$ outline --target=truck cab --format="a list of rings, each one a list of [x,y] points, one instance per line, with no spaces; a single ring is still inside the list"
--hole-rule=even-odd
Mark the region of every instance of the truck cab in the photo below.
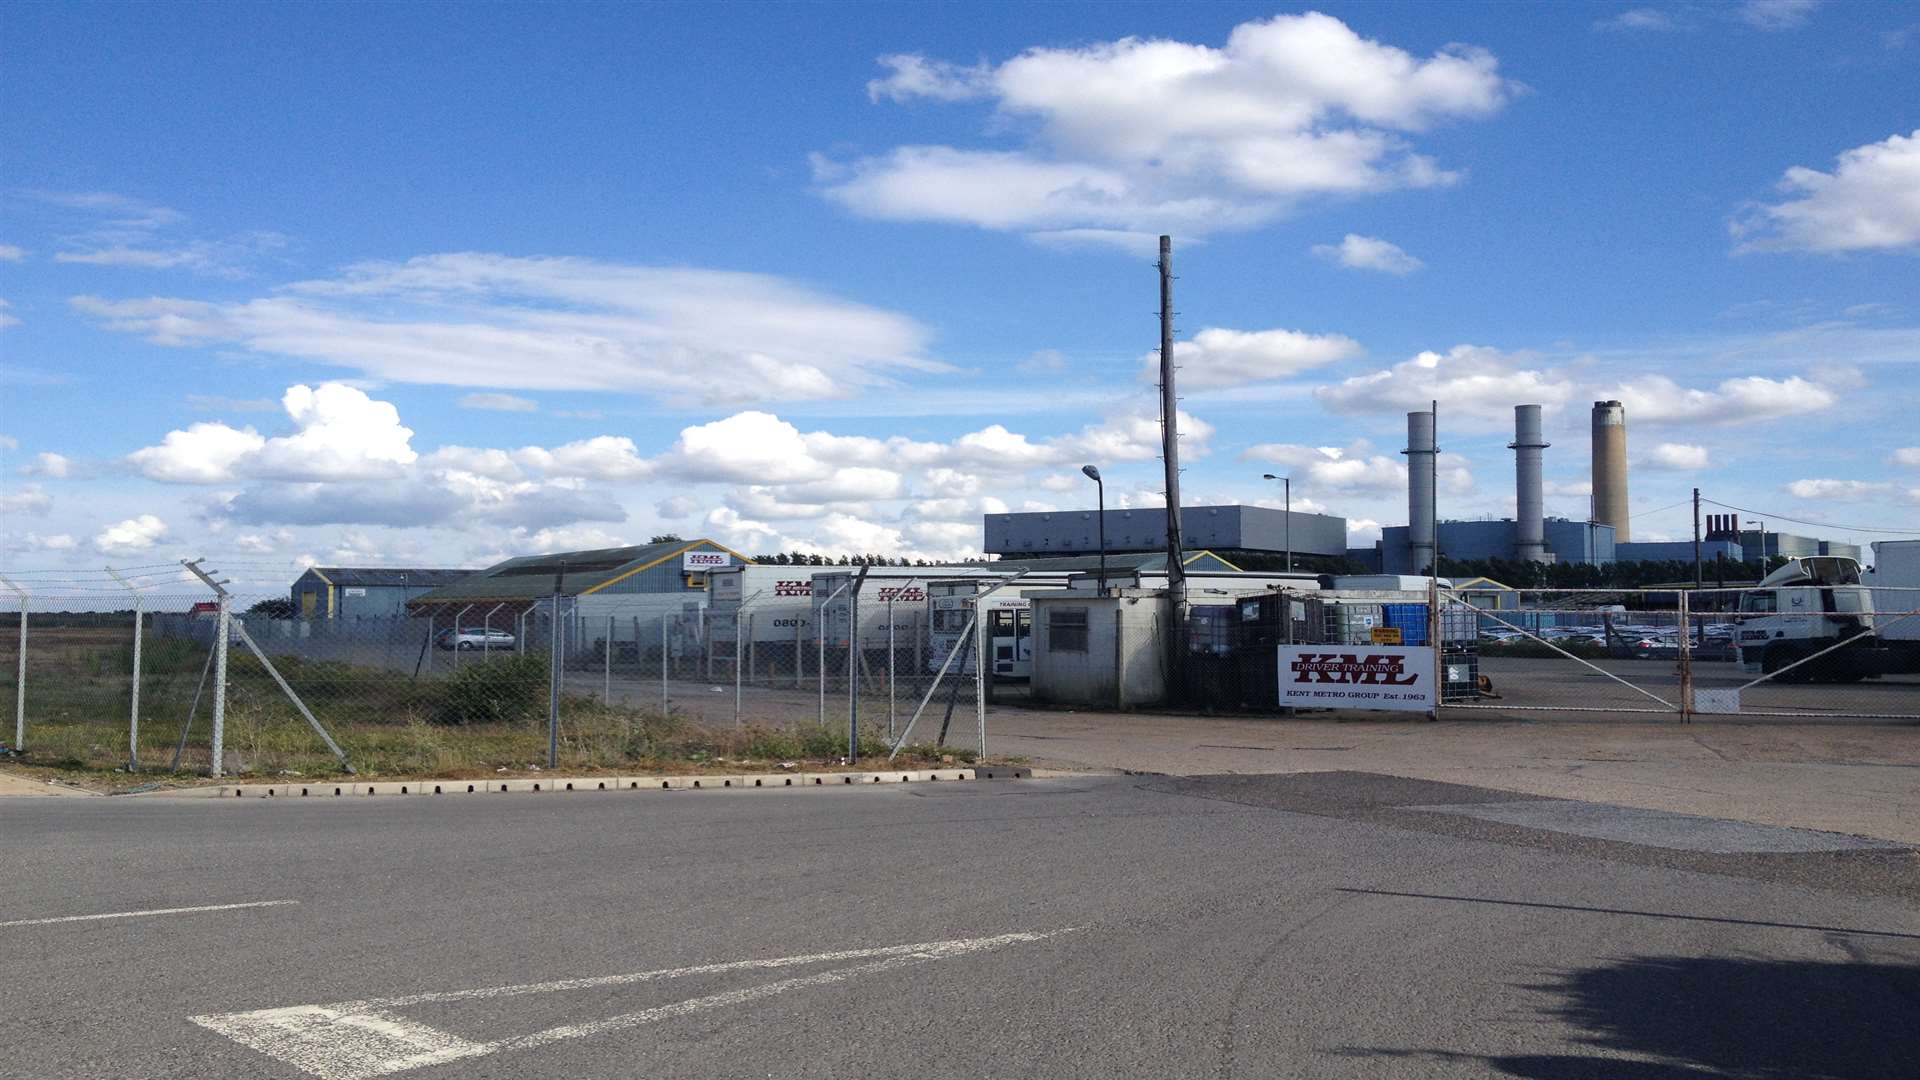
[[[1812,556],[1790,560],[1741,596],[1740,613],[1736,621],[1736,642],[1744,669],[1752,673],[1773,674],[1844,641],[1873,630],[1873,604],[1870,590],[1861,584],[1860,566],[1854,559],[1835,556]],[[1851,681],[1871,672],[1858,664],[1852,650],[1839,650],[1825,658],[1801,665],[1782,678],[1786,681]]]

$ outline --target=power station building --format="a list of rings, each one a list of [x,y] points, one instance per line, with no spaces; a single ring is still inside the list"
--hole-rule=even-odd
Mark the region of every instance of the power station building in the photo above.
[[[1183,547],[1189,550],[1283,552],[1290,548],[1298,555],[1341,556],[1346,554],[1346,519],[1339,517],[1243,505],[1183,506],[1180,519]],[[1093,509],[985,515],[984,522],[984,551],[996,555],[1097,554],[1101,549],[1100,514]],[[1167,517],[1165,508],[1106,509],[1104,520],[1105,545],[1110,553],[1165,550]]]

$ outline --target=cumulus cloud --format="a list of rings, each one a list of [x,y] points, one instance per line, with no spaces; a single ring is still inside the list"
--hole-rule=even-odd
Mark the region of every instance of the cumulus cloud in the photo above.
[[[94,537],[93,547],[102,554],[117,555],[137,554],[150,551],[168,534],[169,528],[163,520],[153,514],[143,514],[106,527]]]
[[[26,250],[16,245],[0,243],[0,262],[16,262],[23,261],[27,254]]]
[[[478,410],[516,412],[531,412],[539,410],[537,403],[527,398],[505,393],[476,393],[462,396],[457,401],[457,405],[462,408]]]
[[[1458,178],[1413,148],[1410,137],[1447,121],[1478,119],[1494,114],[1517,92],[1485,49],[1452,45],[1424,59],[1360,35],[1336,18],[1309,12],[1240,24],[1222,47],[1137,37],[1066,48],[1033,48],[999,65],[961,66],[912,54],[884,57],[888,74],[868,85],[871,98],[894,102],[987,100],[1031,140],[1018,150],[907,146],[845,164],[815,158],[815,175],[825,195],[865,217],[963,222],[991,229],[1038,230],[1064,237],[1086,229],[1131,236],[1169,228],[1193,233],[1254,225],[1278,215],[1302,197],[1442,185]]]
[[[688,495],[675,495],[659,501],[655,504],[656,513],[664,519],[675,520],[688,518],[697,513],[701,505],[700,501]]]
[[[1883,501],[1897,494],[1898,487],[1891,483],[1847,479],[1814,478],[1792,481],[1784,489],[1796,498],[1845,502]]]
[[[1652,447],[1639,463],[1641,467],[1659,471],[1695,471],[1711,468],[1709,453],[1704,446],[1683,443],[1663,442]]]
[[[260,354],[292,357],[347,367],[381,380],[506,390],[645,390],[678,402],[709,405],[847,396],[908,371],[943,372],[949,367],[925,355],[927,331],[905,316],[840,299],[772,276],[721,271],[637,266],[574,258],[517,258],[473,252],[356,265],[337,278],[294,283],[270,295],[234,303],[171,297],[135,299],[72,298],[71,306],[108,327],[169,346],[235,345]]]
[[[67,478],[74,473],[74,463],[68,458],[55,452],[39,452],[31,463],[20,468],[21,475],[42,476],[57,479]]]
[[[1261,462],[1278,466],[1294,480],[1296,510],[1303,506],[1299,492],[1304,488],[1347,493],[1364,492],[1406,492],[1409,474],[1404,457],[1376,453],[1368,441],[1358,440],[1346,447],[1312,447],[1295,444],[1268,443],[1251,446],[1240,454],[1242,460]],[[1443,453],[1436,464],[1443,489],[1457,493],[1472,489],[1472,475],[1463,457]]]
[[[1536,358],[1475,345],[1458,345],[1444,354],[1427,350],[1388,369],[1357,376],[1315,390],[1317,400],[1331,412],[1346,413],[1423,411],[1437,398],[1449,425],[1465,420],[1478,428],[1512,423],[1512,405],[1527,402],[1557,407],[1575,399],[1578,393],[1564,376],[1543,369]]]
[[[1920,128],[1908,135],[1895,134],[1882,141],[1841,152],[1831,174],[1802,166],[1789,168],[1778,186],[1789,198],[1779,203],[1751,207],[1730,225],[1741,252],[1800,250],[1827,253],[1878,250],[1887,251],[1920,249]]]
[[[10,491],[0,491],[0,514],[43,514],[52,508],[52,498],[37,484],[29,484]]]
[[[243,477],[302,481],[371,479],[396,476],[419,456],[409,446],[413,432],[400,424],[397,408],[390,403],[371,399],[363,390],[340,383],[325,383],[316,388],[297,384],[284,394],[281,405],[296,429],[292,435],[267,439],[250,427],[239,430],[219,422],[201,422],[168,433],[160,444],[135,451],[126,460],[143,476],[165,482],[208,484],[227,483]]]
[[[1196,391],[1234,387],[1253,383],[1284,379],[1316,367],[1362,355],[1364,351],[1355,340],[1339,334],[1318,335],[1292,330],[1243,331],[1210,327],[1174,345],[1174,359],[1179,368],[1177,380],[1181,390]],[[1141,379],[1150,383],[1158,380],[1159,355],[1155,351],[1141,357]]]
[[[1371,270],[1399,276],[1411,273],[1422,268],[1424,263],[1392,243],[1378,238],[1348,233],[1338,245],[1316,245],[1310,250],[1315,256],[1335,262],[1347,268]]]
[[[32,552],[61,552],[72,551],[78,547],[78,541],[69,534],[62,533],[42,535],[31,531],[15,538],[9,538],[8,546]]]
[[[1665,375],[1645,374],[1613,382],[1596,381],[1584,365],[1553,370],[1537,356],[1462,344],[1444,353],[1427,351],[1391,367],[1318,388],[1314,393],[1323,406],[1336,413],[1400,412],[1421,411],[1438,399],[1444,424],[1455,429],[1498,430],[1511,424],[1513,404],[1539,403],[1553,410],[1585,401],[1619,399],[1626,405],[1629,425],[1683,423],[1726,425],[1766,421],[1824,411],[1840,401],[1838,388],[1797,376],[1781,378],[1750,376],[1726,379],[1711,388],[1686,388]]]
[[[1904,447],[1895,450],[1892,457],[1895,464],[1912,468],[1920,468],[1920,447]]]
[[[1594,393],[1596,400],[1621,400],[1626,407],[1628,423],[1698,423],[1728,425],[1806,415],[1828,409],[1840,400],[1834,389],[1797,376],[1780,379],[1752,376],[1724,380],[1711,390],[1685,388],[1663,375],[1644,375]]]

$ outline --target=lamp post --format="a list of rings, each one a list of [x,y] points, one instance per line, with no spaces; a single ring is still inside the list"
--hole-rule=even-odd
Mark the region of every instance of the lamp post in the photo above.
[[[1290,501],[1290,477],[1278,476],[1274,474],[1263,474],[1263,478],[1267,480],[1279,480],[1283,482],[1284,488],[1284,523],[1283,528],[1286,553],[1286,572],[1292,572],[1294,563],[1290,535],[1291,518]]]
[[[1764,575],[1767,561],[1769,557],[1766,527],[1764,519],[1756,521],[1749,521],[1745,524],[1756,526],[1759,531],[1760,559],[1762,566],[1762,574]]]
[[[1097,491],[1097,530],[1099,549],[1099,578],[1101,594],[1105,594],[1107,570],[1106,565],[1106,555],[1107,549],[1104,534],[1104,485],[1100,471],[1093,465],[1084,465],[1081,471],[1096,483]]]

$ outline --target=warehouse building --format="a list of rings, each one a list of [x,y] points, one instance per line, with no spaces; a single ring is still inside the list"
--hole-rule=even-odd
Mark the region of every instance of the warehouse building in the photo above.
[[[404,614],[410,602],[438,588],[460,581],[476,571],[468,569],[414,568],[312,567],[291,585],[291,600],[294,611],[299,618],[362,618],[389,617]]]
[[[1180,517],[1183,549],[1209,549],[1230,558],[1235,551],[1281,553],[1289,549],[1301,556],[1343,556],[1346,552],[1346,523],[1345,518],[1243,505],[1183,506]],[[1096,554],[1101,550],[1101,515],[1095,509],[989,514],[984,517],[985,551],[997,555]],[[1167,516],[1165,508],[1107,509],[1104,515],[1104,544],[1109,552],[1163,551],[1167,545]]]
[[[705,599],[707,570],[753,561],[709,539],[674,541],[616,548],[566,552],[518,557],[478,571],[467,572],[460,580],[418,596],[408,606],[415,615],[454,610],[466,607],[500,605],[514,613],[550,596],[619,598],[646,595]]]
[[[1616,557],[1619,562],[1693,561],[1695,557],[1695,543],[1691,539],[1678,541],[1631,542],[1616,544]],[[1743,558],[1743,548],[1738,542],[1729,540],[1702,540],[1699,546],[1699,556],[1703,562],[1716,562],[1723,558],[1730,562],[1740,562]]]

